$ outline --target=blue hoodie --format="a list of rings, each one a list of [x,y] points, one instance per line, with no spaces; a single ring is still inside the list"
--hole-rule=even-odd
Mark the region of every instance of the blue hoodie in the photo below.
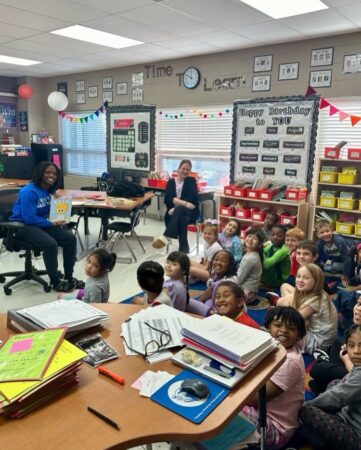
[[[13,213],[9,220],[14,221],[22,222],[27,225],[35,226],[41,228],[46,228],[54,225],[48,220],[50,209],[51,195],[49,191],[37,186],[32,182],[21,189],[17,199],[13,207]]]

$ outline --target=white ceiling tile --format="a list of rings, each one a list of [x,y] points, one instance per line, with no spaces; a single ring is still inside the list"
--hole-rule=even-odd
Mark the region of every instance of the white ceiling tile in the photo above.
[[[304,14],[300,16],[280,19],[280,22],[307,36],[312,37],[345,32],[349,32],[356,29],[356,26],[340,14],[337,10],[330,9],[328,10],[318,11],[314,13]]]
[[[135,10],[122,13],[121,16],[127,19],[133,20],[140,23],[147,24],[151,23],[153,28],[154,27],[164,31],[181,35],[192,35],[206,32],[215,31],[215,28],[207,24],[182,13],[178,13],[175,11],[161,6],[163,4],[153,3],[152,5],[146,6]]]
[[[36,36],[30,36],[27,40],[41,44],[53,46],[54,48],[54,52],[56,52],[58,48],[73,50],[74,52],[99,53],[105,52],[110,48],[104,46],[98,45],[56,35],[48,33],[44,33]]]
[[[353,23],[360,27],[361,27],[361,3],[357,3],[357,4],[349,6],[345,6],[345,7],[339,9],[340,13],[348,19]]]
[[[359,0],[321,0],[328,6],[334,8],[338,8],[344,6],[346,6],[359,3]]]
[[[12,38],[22,38],[40,33],[38,31],[30,28],[22,27],[5,23],[0,21],[0,26],[1,34],[4,35],[8,36]]]
[[[219,28],[228,28],[262,22],[268,20],[270,17],[253,8],[240,2],[240,0],[229,0],[225,1],[219,0],[170,0],[164,4],[164,8],[171,8],[176,11],[179,11],[205,22],[215,25]]]
[[[239,34],[235,32],[227,31],[217,31],[219,32],[207,33],[200,35],[194,37],[200,41],[226,50],[249,47],[252,46],[259,45],[258,41],[254,39],[250,39]]]
[[[239,28],[234,30],[245,36],[250,39],[256,40],[263,43],[272,42],[281,42],[285,40],[289,40],[304,39],[307,37],[305,35],[299,32],[294,30],[287,26],[279,22],[273,20],[267,22]]]
[[[9,7],[5,5],[0,5],[0,20],[5,23],[11,24],[20,27],[26,27],[31,26],[32,29],[36,30],[45,31],[49,31],[71,25],[70,21],[64,20],[60,20],[35,13],[20,10],[16,8]]]
[[[30,52],[37,53],[45,55],[56,56],[57,59],[63,57],[67,58],[76,56],[74,49],[58,48],[54,49],[54,47],[52,46],[34,42],[26,39],[16,40],[4,44],[4,47],[11,49],[11,48],[15,49],[28,51]],[[83,54],[79,50],[78,54]]]
[[[163,45],[163,42],[158,45],[150,44],[146,44],[138,46],[133,47],[128,53],[134,53],[140,55],[147,56],[160,57],[164,59],[178,58],[184,56],[183,49],[183,45],[179,45],[178,48],[167,48],[167,45]]]
[[[176,35],[175,33],[163,31],[141,23],[128,19],[123,18],[119,16],[108,16],[96,20],[84,22],[84,25],[114,34],[120,34],[125,37],[142,41],[143,42],[152,42],[170,38]]]
[[[2,44],[3,46],[3,44],[11,41],[13,39],[9,37],[4,35],[0,34],[0,44]]]
[[[83,5],[88,6],[105,11],[111,13],[117,13],[122,12],[140,7],[145,5],[152,4],[154,0],[109,0],[101,2],[98,0],[76,0],[72,3],[78,3]]]

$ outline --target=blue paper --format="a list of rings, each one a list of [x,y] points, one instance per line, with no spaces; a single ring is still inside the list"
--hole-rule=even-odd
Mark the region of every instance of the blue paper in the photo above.
[[[173,411],[191,421],[195,423],[201,423],[223,400],[230,392],[230,389],[222,386],[191,371],[185,370],[177,375],[163,386],[151,396],[152,400]],[[209,395],[204,399],[196,399],[181,391],[180,386],[185,379],[193,379],[198,379],[207,385],[209,389]]]

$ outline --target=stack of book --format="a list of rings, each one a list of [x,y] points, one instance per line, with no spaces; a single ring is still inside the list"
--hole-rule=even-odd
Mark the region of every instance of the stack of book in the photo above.
[[[247,373],[263,360],[266,356],[277,348],[277,342],[273,339],[269,333],[246,326],[219,315],[213,315],[190,326],[182,328],[181,333],[183,335],[182,342],[189,348],[197,352],[221,363],[230,368],[237,369],[233,380],[237,382],[243,377],[237,374],[240,370],[243,374]],[[199,362],[193,365],[193,370],[198,371],[203,375],[209,378],[215,379],[214,374],[218,372],[211,366],[210,370],[202,370],[206,360]],[[186,365],[181,363],[181,359],[179,354],[174,360],[179,364]],[[225,385],[232,386],[230,379]],[[220,383],[222,378],[226,381],[226,377],[221,374]],[[192,368],[188,364],[187,368]]]
[[[64,339],[65,329],[60,328],[15,335],[10,338],[0,350],[0,365],[1,369],[0,382],[0,413],[13,418],[21,418],[38,406],[51,399],[78,382],[78,372],[86,353]]]
[[[70,337],[75,334],[92,327],[97,326],[109,318],[108,314],[89,304],[76,300],[58,300],[51,302],[17,310],[9,310],[7,316],[7,327],[15,331],[20,332],[61,327],[67,327],[66,337]]]

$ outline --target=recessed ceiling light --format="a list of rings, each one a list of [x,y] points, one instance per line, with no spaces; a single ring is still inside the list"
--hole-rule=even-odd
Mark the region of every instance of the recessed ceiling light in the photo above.
[[[317,11],[330,8],[319,0],[240,0],[244,3],[254,8],[259,10],[275,19],[299,15]]]
[[[105,46],[117,49],[143,44],[143,42],[127,38],[117,35],[82,26],[79,25],[72,26],[53,31],[50,33],[62,36],[87,42]]]
[[[0,62],[8,64],[19,65],[24,66],[28,66],[43,63],[40,61],[31,60],[20,58],[7,56],[5,55],[0,55]]]

